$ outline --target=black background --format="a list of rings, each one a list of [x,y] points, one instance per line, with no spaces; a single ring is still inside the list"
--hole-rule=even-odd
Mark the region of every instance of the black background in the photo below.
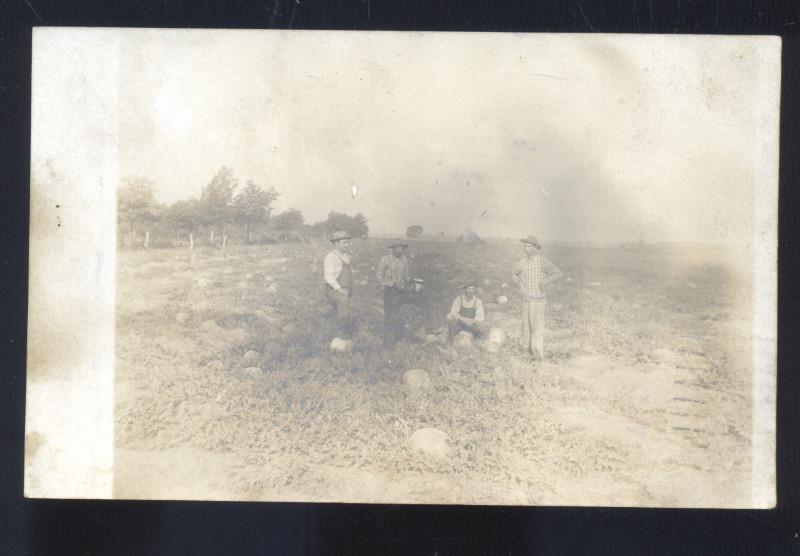
[[[491,554],[678,554],[800,554],[800,461],[798,349],[798,297],[795,285],[798,268],[798,167],[800,163],[800,2],[657,0],[596,1],[554,0],[515,2],[478,2],[342,0],[191,1],[82,1],[0,0],[0,139],[0,211],[0,386],[0,554],[193,554],[399,554],[410,555]],[[26,338],[30,117],[31,27],[36,25],[207,28],[285,28],[312,29],[733,34],[767,34],[783,36],[780,197],[779,280],[778,506],[775,510],[753,511],[368,505],[26,500],[22,498]]]

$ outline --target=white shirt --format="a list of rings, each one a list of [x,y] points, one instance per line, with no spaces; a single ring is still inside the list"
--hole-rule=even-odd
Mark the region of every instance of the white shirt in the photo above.
[[[341,287],[338,282],[338,279],[341,273],[344,263],[350,264],[350,258],[349,256],[334,249],[325,256],[323,265],[324,269],[324,281],[334,289],[338,291]]]
[[[454,318],[459,315],[459,312],[462,307],[467,308],[476,308],[475,319],[476,322],[482,322],[485,317],[482,301],[478,297],[474,297],[470,303],[465,300],[463,295],[460,295],[454,300],[448,317]]]

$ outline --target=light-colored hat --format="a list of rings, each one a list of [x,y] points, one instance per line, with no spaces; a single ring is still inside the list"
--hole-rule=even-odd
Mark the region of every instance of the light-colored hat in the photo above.
[[[352,237],[348,232],[344,231],[336,231],[331,235],[330,240],[330,241],[335,243],[336,242],[343,239],[352,239]]]
[[[533,245],[538,248],[541,248],[541,245],[536,237],[532,235],[528,235],[528,236],[520,240],[523,243],[525,243]]]

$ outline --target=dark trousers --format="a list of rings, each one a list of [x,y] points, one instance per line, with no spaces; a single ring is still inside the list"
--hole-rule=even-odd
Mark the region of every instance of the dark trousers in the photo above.
[[[354,329],[354,321],[351,313],[350,306],[351,296],[345,293],[341,293],[326,285],[325,290],[326,296],[333,306],[335,312],[336,324],[336,335],[347,339],[352,336]]]
[[[404,305],[412,305],[418,307],[421,311],[425,327],[428,328],[432,326],[429,298],[426,292],[420,293],[413,293],[407,290],[402,292],[392,287],[384,287],[384,346],[388,348],[393,348],[397,342],[402,340],[404,336],[404,328],[403,323],[398,317],[399,310]]]
[[[462,331],[467,331],[473,334],[475,338],[482,336],[486,331],[486,325],[482,322],[476,322],[469,324],[463,322],[456,319],[451,319],[447,321],[448,327],[448,339],[452,341],[457,334]]]

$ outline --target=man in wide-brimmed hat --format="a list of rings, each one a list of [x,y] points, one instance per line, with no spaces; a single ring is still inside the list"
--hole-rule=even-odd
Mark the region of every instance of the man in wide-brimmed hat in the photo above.
[[[332,304],[336,313],[337,325],[337,336],[346,338],[352,335],[354,322],[351,315],[350,304],[354,282],[353,277],[350,252],[352,236],[347,231],[336,231],[329,237],[335,248],[325,256],[323,265],[324,271],[325,294]]]
[[[456,298],[453,302],[449,313],[446,318],[448,326],[448,338],[451,342],[456,335],[462,331],[467,331],[471,333],[476,337],[480,336],[485,333],[485,314],[482,301],[475,295],[477,287],[474,281],[467,281],[463,286],[463,293]]]
[[[543,287],[559,279],[562,275],[561,271],[552,263],[540,254],[541,245],[535,236],[529,235],[521,240],[526,256],[515,264],[513,268],[513,279],[520,289],[522,296],[522,347],[535,358],[542,359],[544,355],[544,335],[546,298]]]
[[[428,311],[427,294],[410,290],[412,283],[409,267],[409,263],[404,253],[408,247],[408,243],[394,242],[387,246],[392,251],[380,259],[376,273],[379,283],[383,286],[384,300],[384,347],[390,349],[394,348],[397,342],[402,339],[404,332],[403,324],[398,317],[398,313],[402,305],[409,304],[419,307],[422,311],[426,324],[430,321]]]

